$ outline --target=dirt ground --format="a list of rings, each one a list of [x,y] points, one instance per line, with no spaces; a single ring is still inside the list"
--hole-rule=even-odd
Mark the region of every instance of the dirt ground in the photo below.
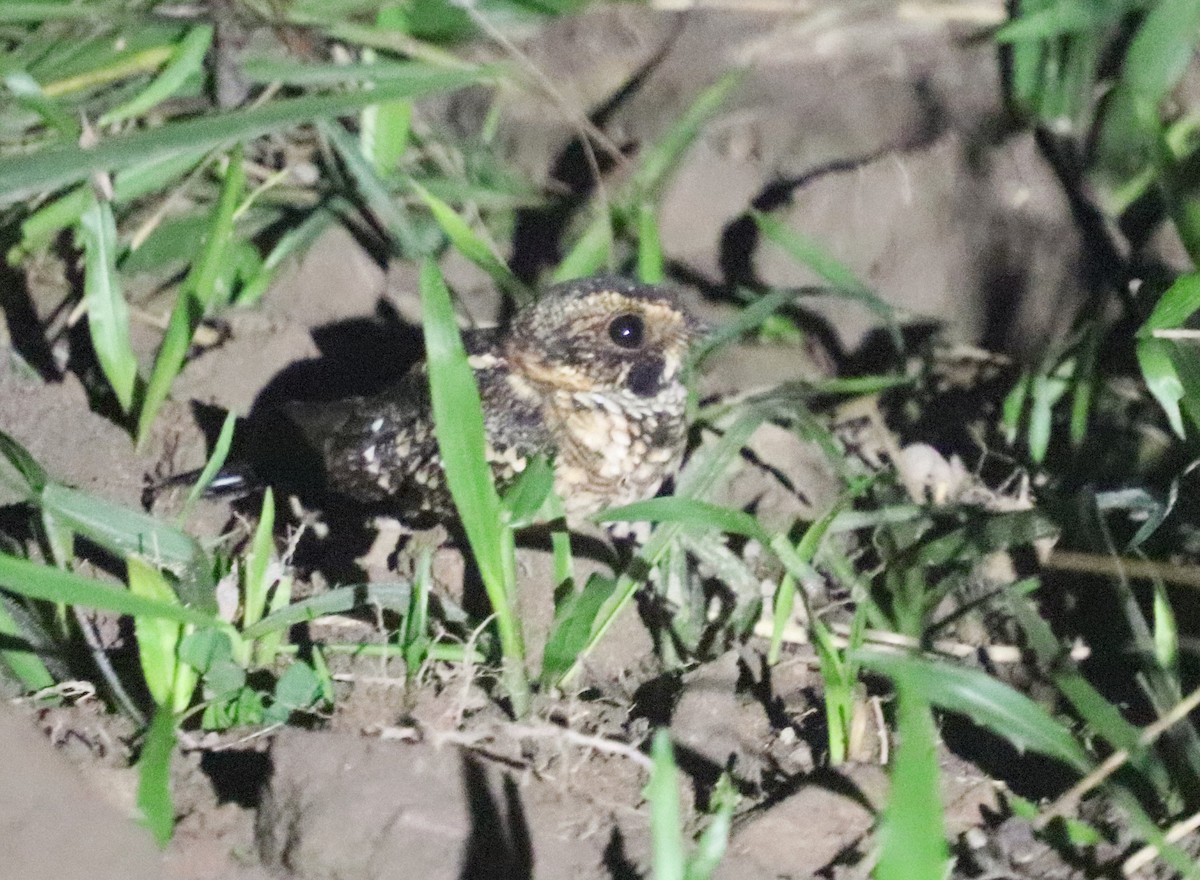
[[[865,876],[871,866],[870,828],[887,787],[877,744],[837,773],[815,766],[820,708],[813,655],[801,645],[767,677],[761,644],[752,642],[682,676],[660,672],[646,630],[630,611],[591,661],[578,694],[539,703],[531,721],[513,725],[462,672],[440,670],[415,692],[405,693],[403,673],[376,660],[342,664],[337,712],[314,730],[290,728],[251,735],[192,736],[176,760],[179,830],[162,857],[132,821],[136,777],[128,765],[131,731],[84,696],[54,709],[19,701],[0,709],[0,827],[7,849],[0,874],[12,877],[351,880],[382,878],[632,878],[649,876],[645,743],[652,724],[669,723],[687,782],[688,828],[698,827],[698,797],[727,765],[744,793],[728,855],[716,875],[727,880]],[[606,113],[605,128],[622,145],[651,143],[696,93],[732,64],[751,64],[751,73],[688,156],[664,198],[662,240],[696,313],[717,322],[731,312],[703,296],[715,286],[752,278],[784,286],[814,281],[784,255],[756,240],[740,219],[749,206],[776,208],[787,223],[823,241],[912,322],[937,322],[954,339],[1025,357],[1036,355],[1083,292],[1079,247],[1068,207],[1027,135],[1004,118],[996,52],[978,33],[978,17],[999,19],[1003,4],[812,3],[775,13],[704,9],[675,13],[624,5],[561,21],[523,38],[522,46],[570,105],[595,112],[635,78],[640,83]],[[140,506],[146,481],[201,465],[206,445],[191,402],[243,413],[290,367],[356,356],[386,303],[404,321],[417,316],[413,266],[380,266],[344,233],[331,233],[281,279],[259,309],[231,314],[229,339],[188,365],[145,453],[134,454],[126,434],[89,409],[75,376],[43,385],[0,365],[0,427],[26,446],[56,478],[114,500]],[[871,327],[870,316],[850,304],[814,304],[813,326],[826,352],[805,360],[794,348],[742,345],[714,359],[702,381],[708,394],[740,393],[819,371],[858,350]],[[835,485],[812,452],[765,429],[755,442],[801,493],[757,473],[742,473],[728,490],[733,498],[766,496],[759,511],[784,517],[820,505]],[[563,113],[525,94],[506,96],[501,137],[505,152],[535,181],[545,185],[572,133]],[[997,806],[997,785],[971,764],[945,750],[942,756],[948,831],[965,842]],[[550,563],[533,550],[522,555],[522,603],[530,646],[538,650],[552,619]],[[445,272],[477,321],[495,317],[499,301],[481,273],[451,256]],[[487,108],[470,92],[427,108],[431,122],[472,129]],[[1024,877],[1074,876],[1015,830]],[[526,273],[547,260],[534,219],[515,236],[513,262]],[[34,305],[49,312],[65,294],[50,265],[31,274]],[[215,535],[231,523],[228,505],[207,501],[193,527]],[[438,555],[438,580],[453,593],[462,561],[447,549]],[[991,835],[996,871],[1012,855]],[[155,332],[140,326],[138,346],[152,353]],[[366,574],[386,579],[386,566],[372,561]]]

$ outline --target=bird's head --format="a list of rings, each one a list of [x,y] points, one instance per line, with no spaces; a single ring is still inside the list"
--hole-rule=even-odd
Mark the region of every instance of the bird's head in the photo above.
[[[522,375],[546,387],[573,392],[609,394],[627,392],[639,398],[650,399],[681,381],[681,371],[691,345],[704,334],[704,326],[685,312],[671,290],[610,276],[601,276],[562,283],[547,290],[537,302],[521,310],[513,320],[505,340],[506,355],[521,367]]]

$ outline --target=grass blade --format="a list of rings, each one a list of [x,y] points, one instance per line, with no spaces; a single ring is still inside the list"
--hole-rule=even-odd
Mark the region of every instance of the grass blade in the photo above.
[[[352,585],[333,589],[326,593],[298,601],[266,616],[256,623],[244,629],[242,635],[248,640],[255,640],[268,633],[278,631],[331,614],[338,614],[362,607],[376,607],[397,611],[406,611],[411,601],[411,585],[405,582]],[[456,622],[465,622],[465,614],[443,602],[446,619]]]
[[[137,804],[143,815],[143,821],[160,847],[165,847],[172,837],[174,825],[174,809],[170,783],[170,765],[176,741],[175,717],[168,706],[160,706],[156,712],[145,737],[137,764],[139,780],[137,794]]]
[[[478,82],[489,74],[484,69],[448,70],[431,67],[421,76],[398,82],[381,83],[375,89],[281,100],[255,107],[172,122],[160,127],[108,139],[91,148],[69,145],[53,146],[31,153],[0,158],[0,206],[11,204],[82,180],[99,171],[117,171],[183,154],[209,150],[236,141],[250,139],[278,129],[361,110],[365,106],[390,100],[455,89]]]
[[[817,243],[788,227],[776,218],[756,210],[749,213],[761,232],[798,262],[807,267],[834,287],[830,294],[839,294],[860,303],[884,322],[898,353],[904,352],[904,345],[893,307],[884,301],[848,268]]]
[[[908,683],[906,674],[902,673],[897,681],[899,696],[897,730],[900,740],[891,773],[891,789],[879,831],[880,858],[873,876],[879,880],[942,880],[948,873],[949,854],[944,835],[943,813],[940,798],[936,736],[932,714],[921,689]]]
[[[180,290],[145,391],[137,426],[137,441],[139,445],[145,442],[158,410],[166,399],[175,378],[182,368],[194,334],[202,318],[217,298],[218,280],[233,236],[234,218],[245,184],[245,172],[242,161],[243,151],[240,144],[231,151],[219,200],[214,210],[206,241],[199,258],[192,266]]]
[[[85,261],[84,298],[88,311],[88,328],[97,359],[124,412],[128,413],[132,405],[137,375],[137,364],[130,340],[128,311],[116,267],[117,233],[110,203],[93,196],[81,218],[77,233],[77,243],[83,250]]]
[[[533,294],[511,271],[492,249],[451,206],[430,192],[414,180],[410,179],[409,184],[429,208],[436,221],[456,249],[487,274],[506,292],[513,296],[519,305],[533,302]]]
[[[644,202],[639,206],[638,219],[638,246],[637,255],[638,277],[644,284],[661,284],[665,279],[664,261],[655,206],[650,202]]]
[[[754,539],[766,546],[772,541],[756,519],[749,513],[690,498],[664,496],[633,503],[604,511],[593,518],[600,523],[619,521],[670,522],[685,526],[713,529]]]
[[[519,621],[515,612],[515,545],[511,530],[503,526],[502,507],[487,460],[484,424],[479,392],[456,323],[448,289],[435,262],[427,259],[422,266],[420,283],[431,398],[436,435],[448,485],[495,614],[503,657],[504,679],[516,714],[523,717],[529,706],[529,687],[524,666],[524,650]]]
[[[677,772],[668,730],[660,728],[655,734],[651,748],[652,770],[645,794],[649,802],[653,853],[653,880],[685,880],[685,858]]]
[[[397,256],[410,257],[427,252],[428,248],[423,248],[405,207],[396,201],[369,161],[364,157],[357,143],[340,123],[334,120],[323,120],[317,124],[319,130],[337,152],[367,205],[389,234],[393,249]]]
[[[0,650],[0,660],[19,680],[26,691],[33,692],[53,685],[55,680],[32,644],[23,648],[22,643],[28,644],[28,636],[9,612],[3,597],[0,597],[0,643],[5,643],[9,646]]]
[[[134,628],[138,646],[138,657],[148,690],[157,705],[172,708],[172,698],[178,664],[176,651],[182,634],[182,627],[176,622],[157,617],[134,616]],[[178,599],[158,569],[131,555],[127,560],[127,577],[130,593],[166,604],[178,604]]]
[[[117,107],[100,117],[99,124],[105,126],[141,115],[172,96],[190,76],[202,73],[205,56],[212,42],[214,31],[213,25],[196,25],[189,30],[174,51],[168,63],[146,88],[128,102]]]
[[[180,523],[186,519],[188,511],[210,484],[227,459],[231,446],[237,419],[236,414],[230,411],[226,416],[210,456],[196,482],[190,490],[179,518]]]
[[[958,665],[911,656],[862,648],[853,655],[863,665],[900,682],[917,696],[945,710],[965,715],[975,723],[1000,735],[1020,751],[1031,751],[1057,759],[1082,772],[1089,770],[1093,763],[1072,734],[1031,699],[983,672]]]
[[[227,627],[218,619],[195,610],[135,595],[106,583],[4,554],[0,552],[0,587],[30,598],[109,611],[114,613],[145,616],[193,624],[199,627]]]

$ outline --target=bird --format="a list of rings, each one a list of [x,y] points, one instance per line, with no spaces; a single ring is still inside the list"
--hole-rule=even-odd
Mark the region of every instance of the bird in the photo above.
[[[603,509],[653,497],[681,465],[687,435],[685,370],[689,353],[708,328],[684,309],[675,290],[612,276],[600,276],[559,283],[516,312],[505,328],[464,331],[463,342],[479,389],[484,419],[487,460],[499,491],[511,486],[535,456],[545,456],[553,465],[555,487],[568,523],[580,523]],[[455,515],[438,447],[425,363],[420,361],[394,384],[377,394],[324,403],[298,403],[287,407],[287,416],[324,467],[324,488],[342,499],[384,509],[402,519],[452,519]]]

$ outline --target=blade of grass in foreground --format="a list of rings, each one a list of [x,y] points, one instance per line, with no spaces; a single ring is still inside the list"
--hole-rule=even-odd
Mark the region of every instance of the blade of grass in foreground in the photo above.
[[[242,147],[239,143],[230,153],[220,198],[214,210],[206,241],[199,257],[193,265],[181,287],[145,391],[137,426],[137,444],[144,443],[158,410],[166,399],[174,380],[182,368],[199,322],[213,302],[221,269],[233,237],[234,215],[245,184]]]
[[[515,541],[504,519],[502,503],[496,491],[487,459],[483,414],[478,389],[455,320],[449,292],[435,262],[427,259],[422,265],[420,283],[432,407],[437,440],[447,483],[495,614],[503,658],[503,679],[518,718],[528,713],[530,695],[524,662],[524,646],[515,607]]]
[[[93,194],[89,204],[81,216],[76,238],[84,253],[84,298],[88,311],[88,328],[97,359],[123,411],[128,413],[132,405],[137,377],[137,364],[130,340],[128,311],[116,269],[117,232],[110,204]]]
[[[119,613],[159,618],[206,627],[230,628],[221,621],[211,616],[192,609],[135,595],[115,586],[58,569],[0,553],[0,586],[13,592],[27,597]]]
[[[143,815],[143,820],[160,847],[165,847],[173,835],[174,817],[173,802],[170,785],[170,763],[176,740],[175,718],[169,706],[160,706],[156,712],[142,745],[141,753],[137,764],[139,779],[137,794],[137,804]]]
[[[255,137],[277,129],[352,112],[383,101],[455,89],[480,81],[489,74],[484,68],[454,71],[430,67],[425,75],[403,81],[379,83],[375,89],[281,100],[257,107],[179,121],[106,140],[91,148],[68,145],[49,147],[23,155],[0,158],[0,207],[86,179],[95,172],[120,170],[186,152],[192,153]]]
[[[919,688],[910,686],[902,673],[897,680],[899,695],[897,730],[900,740],[891,773],[891,789],[879,831],[880,855],[874,876],[878,880],[943,880],[947,873],[949,855],[945,841],[942,809],[938,782],[939,776],[934,724],[930,708]]]

